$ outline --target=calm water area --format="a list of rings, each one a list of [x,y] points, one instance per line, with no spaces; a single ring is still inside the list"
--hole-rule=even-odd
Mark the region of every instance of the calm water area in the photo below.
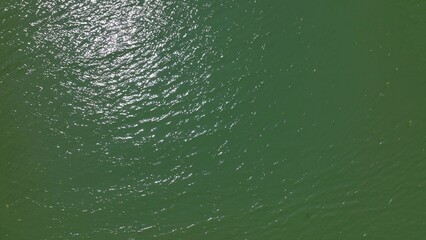
[[[151,239],[228,240],[232,239],[293,240],[414,240],[425,239],[426,233],[426,0],[299,1],[229,0],[0,0],[0,240],[140,240]]]

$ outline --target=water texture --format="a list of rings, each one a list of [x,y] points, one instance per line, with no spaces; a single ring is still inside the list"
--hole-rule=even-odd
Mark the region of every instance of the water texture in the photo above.
[[[10,240],[65,239],[115,240],[164,239],[396,239],[422,239],[426,234],[426,44],[426,2],[421,0],[303,1],[287,1],[117,0],[0,0],[0,239]]]

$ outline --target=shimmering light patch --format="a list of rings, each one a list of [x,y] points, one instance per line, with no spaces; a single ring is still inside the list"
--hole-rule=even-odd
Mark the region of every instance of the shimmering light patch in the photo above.
[[[57,17],[55,21],[49,23],[43,31],[39,31],[35,38],[39,46],[55,47],[56,58],[62,68],[52,71],[65,71],[68,77],[61,79],[59,83],[73,100],[70,104],[71,114],[95,121],[98,126],[115,124],[117,130],[112,133],[113,139],[132,139],[133,143],[138,145],[155,135],[155,129],[144,131],[144,123],[161,121],[176,125],[180,122],[171,123],[166,117],[180,115],[200,115],[201,107],[209,101],[205,96],[208,92],[215,91],[205,84],[211,74],[211,66],[206,62],[206,58],[218,54],[211,44],[213,39],[206,34],[210,27],[202,23],[196,14],[198,10],[184,2],[179,11],[167,8],[162,1],[146,1],[141,5],[136,2],[124,1],[120,3],[106,1],[89,3],[85,1],[77,4],[51,3],[39,7]],[[191,13],[178,21],[173,18],[185,13]],[[150,135],[139,136],[139,140],[133,138],[145,132]],[[149,114],[154,111],[158,116]],[[190,73],[187,68],[193,69]],[[126,125],[120,124],[126,121]]]

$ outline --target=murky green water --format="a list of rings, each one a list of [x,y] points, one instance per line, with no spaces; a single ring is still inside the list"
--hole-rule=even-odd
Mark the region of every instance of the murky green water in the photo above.
[[[403,1],[306,1],[96,0],[75,0],[23,1],[1,0],[0,5],[0,239],[11,240],[63,239],[120,240],[159,239],[407,239],[419,240],[426,236],[426,30],[426,2],[421,0]]]

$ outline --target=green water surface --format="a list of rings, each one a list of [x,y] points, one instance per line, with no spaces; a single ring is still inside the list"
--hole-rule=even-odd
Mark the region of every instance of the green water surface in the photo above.
[[[420,240],[426,236],[426,4],[423,0],[300,1],[224,0],[211,1],[196,0],[0,0],[0,240],[80,239],[103,240],[175,239],[249,239],[330,240],[337,239]]]

